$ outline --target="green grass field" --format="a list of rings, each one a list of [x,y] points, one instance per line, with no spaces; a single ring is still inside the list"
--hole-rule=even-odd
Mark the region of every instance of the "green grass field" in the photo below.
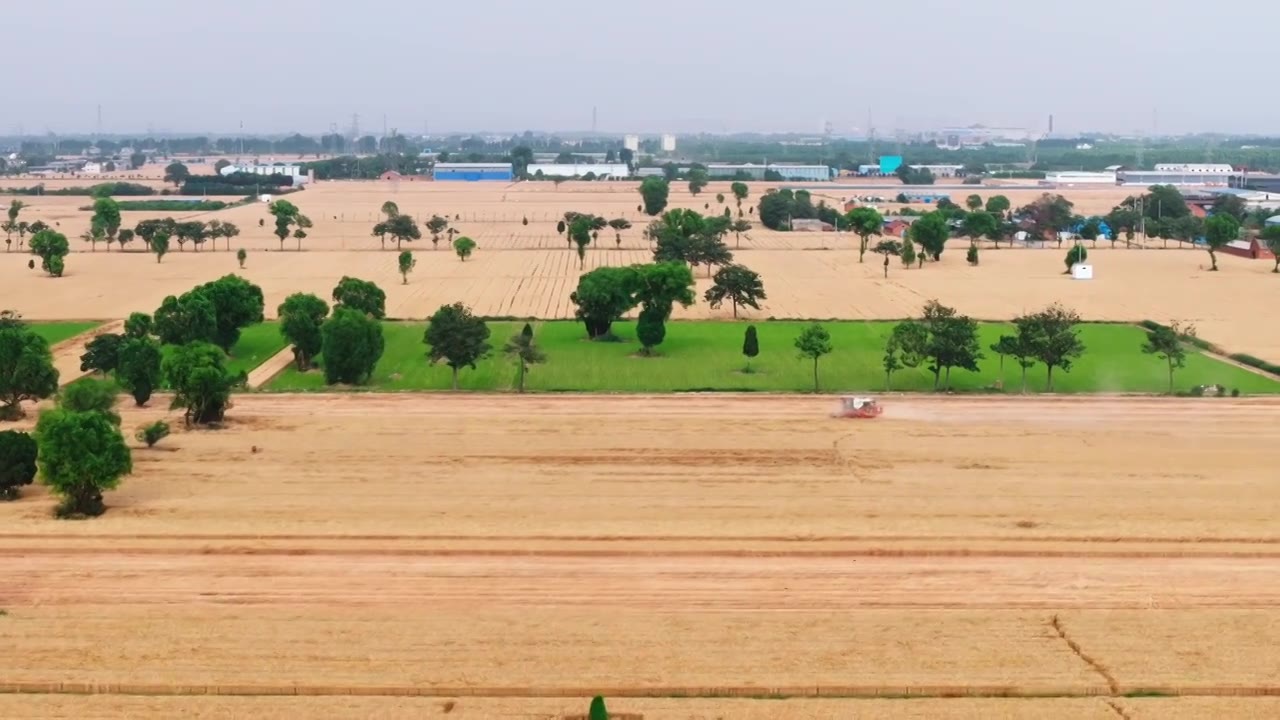
[[[64,341],[100,326],[100,322],[59,322],[33,323],[29,324],[30,329],[47,341],[50,346]]]
[[[243,328],[239,340],[232,348],[226,363],[227,368],[231,373],[249,372],[286,347],[286,342],[279,332],[278,322],[270,321]],[[174,346],[166,345],[161,349],[166,358],[173,351]]]
[[[813,363],[798,358],[793,343],[805,322],[758,322],[760,354],[751,364],[753,373],[745,373],[741,347],[746,324],[708,321],[668,323],[666,338],[656,357],[638,357],[633,322],[614,323],[614,330],[622,342],[587,342],[581,324],[562,321],[534,323],[538,342],[549,361],[531,369],[526,383],[530,391],[627,392],[718,391],[811,392]],[[1055,391],[1064,393],[1117,392],[1161,393],[1167,391],[1167,368],[1162,361],[1139,351],[1146,335],[1137,327],[1112,324],[1091,324],[1079,330],[1087,352],[1069,373],[1055,370]],[[819,362],[820,387],[824,392],[885,391],[885,377],[881,365],[884,344],[895,323],[843,321],[822,323],[831,334],[834,351]],[[427,363],[423,323],[384,323],[386,349],[368,389],[384,391],[450,389],[450,368]],[[1193,385],[1219,383],[1247,394],[1280,392],[1280,383],[1195,352],[1175,377],[1175,390],[1187,390]],[[517,368],[499,349],[523,323],[491,322],[493,355],[461,373],[459,387],[469,390],[510,390],[515,388]],[[956,391],[991,390],[1001,377],[999,358],[988,350],[979,372],[953,371],[951,381]],[[273,391],[324,390],[322,372],[299,373],[290,367],[266,386]],[[892,390],[931,391],[933,376],[922,368],[894,373]],[[1010,325],[994,323],[981,325],[982,347],[987,349],[1001,334],[1013,332]],[[1019,392],[1020,372],[1015,361],[1005,360],[1004,391]],[[1028,392],[1041,392],[1046,385],[1044,366],[1028,370]]]

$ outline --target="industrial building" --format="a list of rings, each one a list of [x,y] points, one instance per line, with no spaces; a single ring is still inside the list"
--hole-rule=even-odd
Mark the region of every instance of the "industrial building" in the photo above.
[[[767,165],[745,164],[725,164],[707,165],[708,176],[712,178],[723,179],[746,176],[753,180],[764,180],[767,172],[775,172],[785,180],[794,181],[829,181],[832,177],[832,171],[830,167],[825,165],[798,165],[776,164],[771,163]]]
[[[301,166],[296,163],[280,163],[271,163],[232,164],[224,167],[219,171],[222,176],[226,176],[236,173],[267,176],[280,175],[292,178],[294,186],[299,186],[312,180],[313,173],[303,173]]]
[[[1212,175],[1231,174],[1233,170],[1232,166],[1228,164],[1202,163],[1166,163],[1164,164],[1156,164],[1153,169],[1157,172],[1161,172],[1181,174],[1208,174]]]
[[[514,172],[511,163],[460,163],[436,163],[433,170],[434,180],[439,181],[503,181],[510,182],[514,180]]]
[[[661,136],[661,149],[663,152],[670,153],[676,151],[676,139],[675,135],[669,134],[665,134]]]
[[[1117,179],[1116,171],[1106,172],[1064,171],[1047,172],[1041,184],[1047,186],[1103,185],[1117,185]]]
[[[577,164],[553,163],[534,163],[527,166],[527,172],[529,176],[557,177],[582,177],[589,173],[598,178],[622,178],[631,176],[629,165],[622,163],[599,163]]]
[[[912,164],[908,166],[915,171],[927,170],[935,177],[954,177],[963,173],[964,165],[946,164],[927,165],[925,164]]]
[[[1222,166],[1225,170],[1209,170],[1205,169],[1187,170],[1156,170],[1150,171],[1122,170],[1117,173],[1117,184],[1147,187],[1155,185],[1171,185],[1181,187],[1225,187],[1229,186],[1233,173],[1229,166]],[[1186,167],[1184,166],[1165,166],[1169,167]]]

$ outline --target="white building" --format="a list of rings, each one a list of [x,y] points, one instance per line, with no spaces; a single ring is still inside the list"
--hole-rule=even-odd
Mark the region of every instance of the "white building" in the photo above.
[[[661,150],[664,152],[674,152],[676,149],[676,137],[672,134],[664,134],[661,138]]]
[[[103,173],[103,167],[102,163],[96,162],[86,162],[81,169],[81,172],[85,174],[95,175]]]
[[[634,153],[638,153],[639,149],[640,139],[638,135],[625,135],[623,146]]]
[[[1197,163],[1167,163],[1165,164],[1156,164],[1154,168],[1156,172],[1183,174],[1205,174],[1230,175],[1233,171],[1231,164]]]
[[[934,177],[954,177],[960,174],[963,170],[964,165],[948,164],[937,164],[933,165],[919,164],[908,165],[911,169],[918,170],[928,170]]]
[[[1043,184],[1050,186],[1099,185],[1117,185],[1117,179],[1116,171],[1105,172],[1064,171],[1047,172]]]
[[[223,167],[219,174],[226,176],[237,172],[242,173],[267,176],[280,174],[293,178],[293,185],[298,186],[310,181],[310,175],[303,173],[300,165],[296,163],[253,163],[251,164],[234,164]]]
[[[555,163],[535,163],[528,165],[527,171],[530,176],[557,177],[581,177],[589,173],[598,178],[621,178],[630,176],[630,168],[624,163],[561,164]]]

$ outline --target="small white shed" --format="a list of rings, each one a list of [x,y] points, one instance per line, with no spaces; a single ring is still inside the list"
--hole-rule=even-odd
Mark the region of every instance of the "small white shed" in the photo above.
[[[1071,275],[1074,280],[1092,280],[1094,276],[1093,265],[1085,263],[1076,263],[1071,266]]]

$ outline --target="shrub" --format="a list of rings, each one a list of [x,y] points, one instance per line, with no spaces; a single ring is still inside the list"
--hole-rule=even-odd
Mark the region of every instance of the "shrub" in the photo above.
[[[1251,355],[1239,353],[1229,355],[1232,360],[1264,371],[1270,373],[1280,375],[1280,365],[1273,364]]]
[[[31,484],[36,474],[38,451],[36,442],[28,433],[16,431],[2,431],[0,435],[0,501],[15,500],[19,495],[19,491],[22,486]]]
[[[165,421],[159,420],[156,422],[143,426],[137,430],[135,437],[139,441],[145,443],[148,448],[152,447],[158,442],[170,434],[170,426]]]

